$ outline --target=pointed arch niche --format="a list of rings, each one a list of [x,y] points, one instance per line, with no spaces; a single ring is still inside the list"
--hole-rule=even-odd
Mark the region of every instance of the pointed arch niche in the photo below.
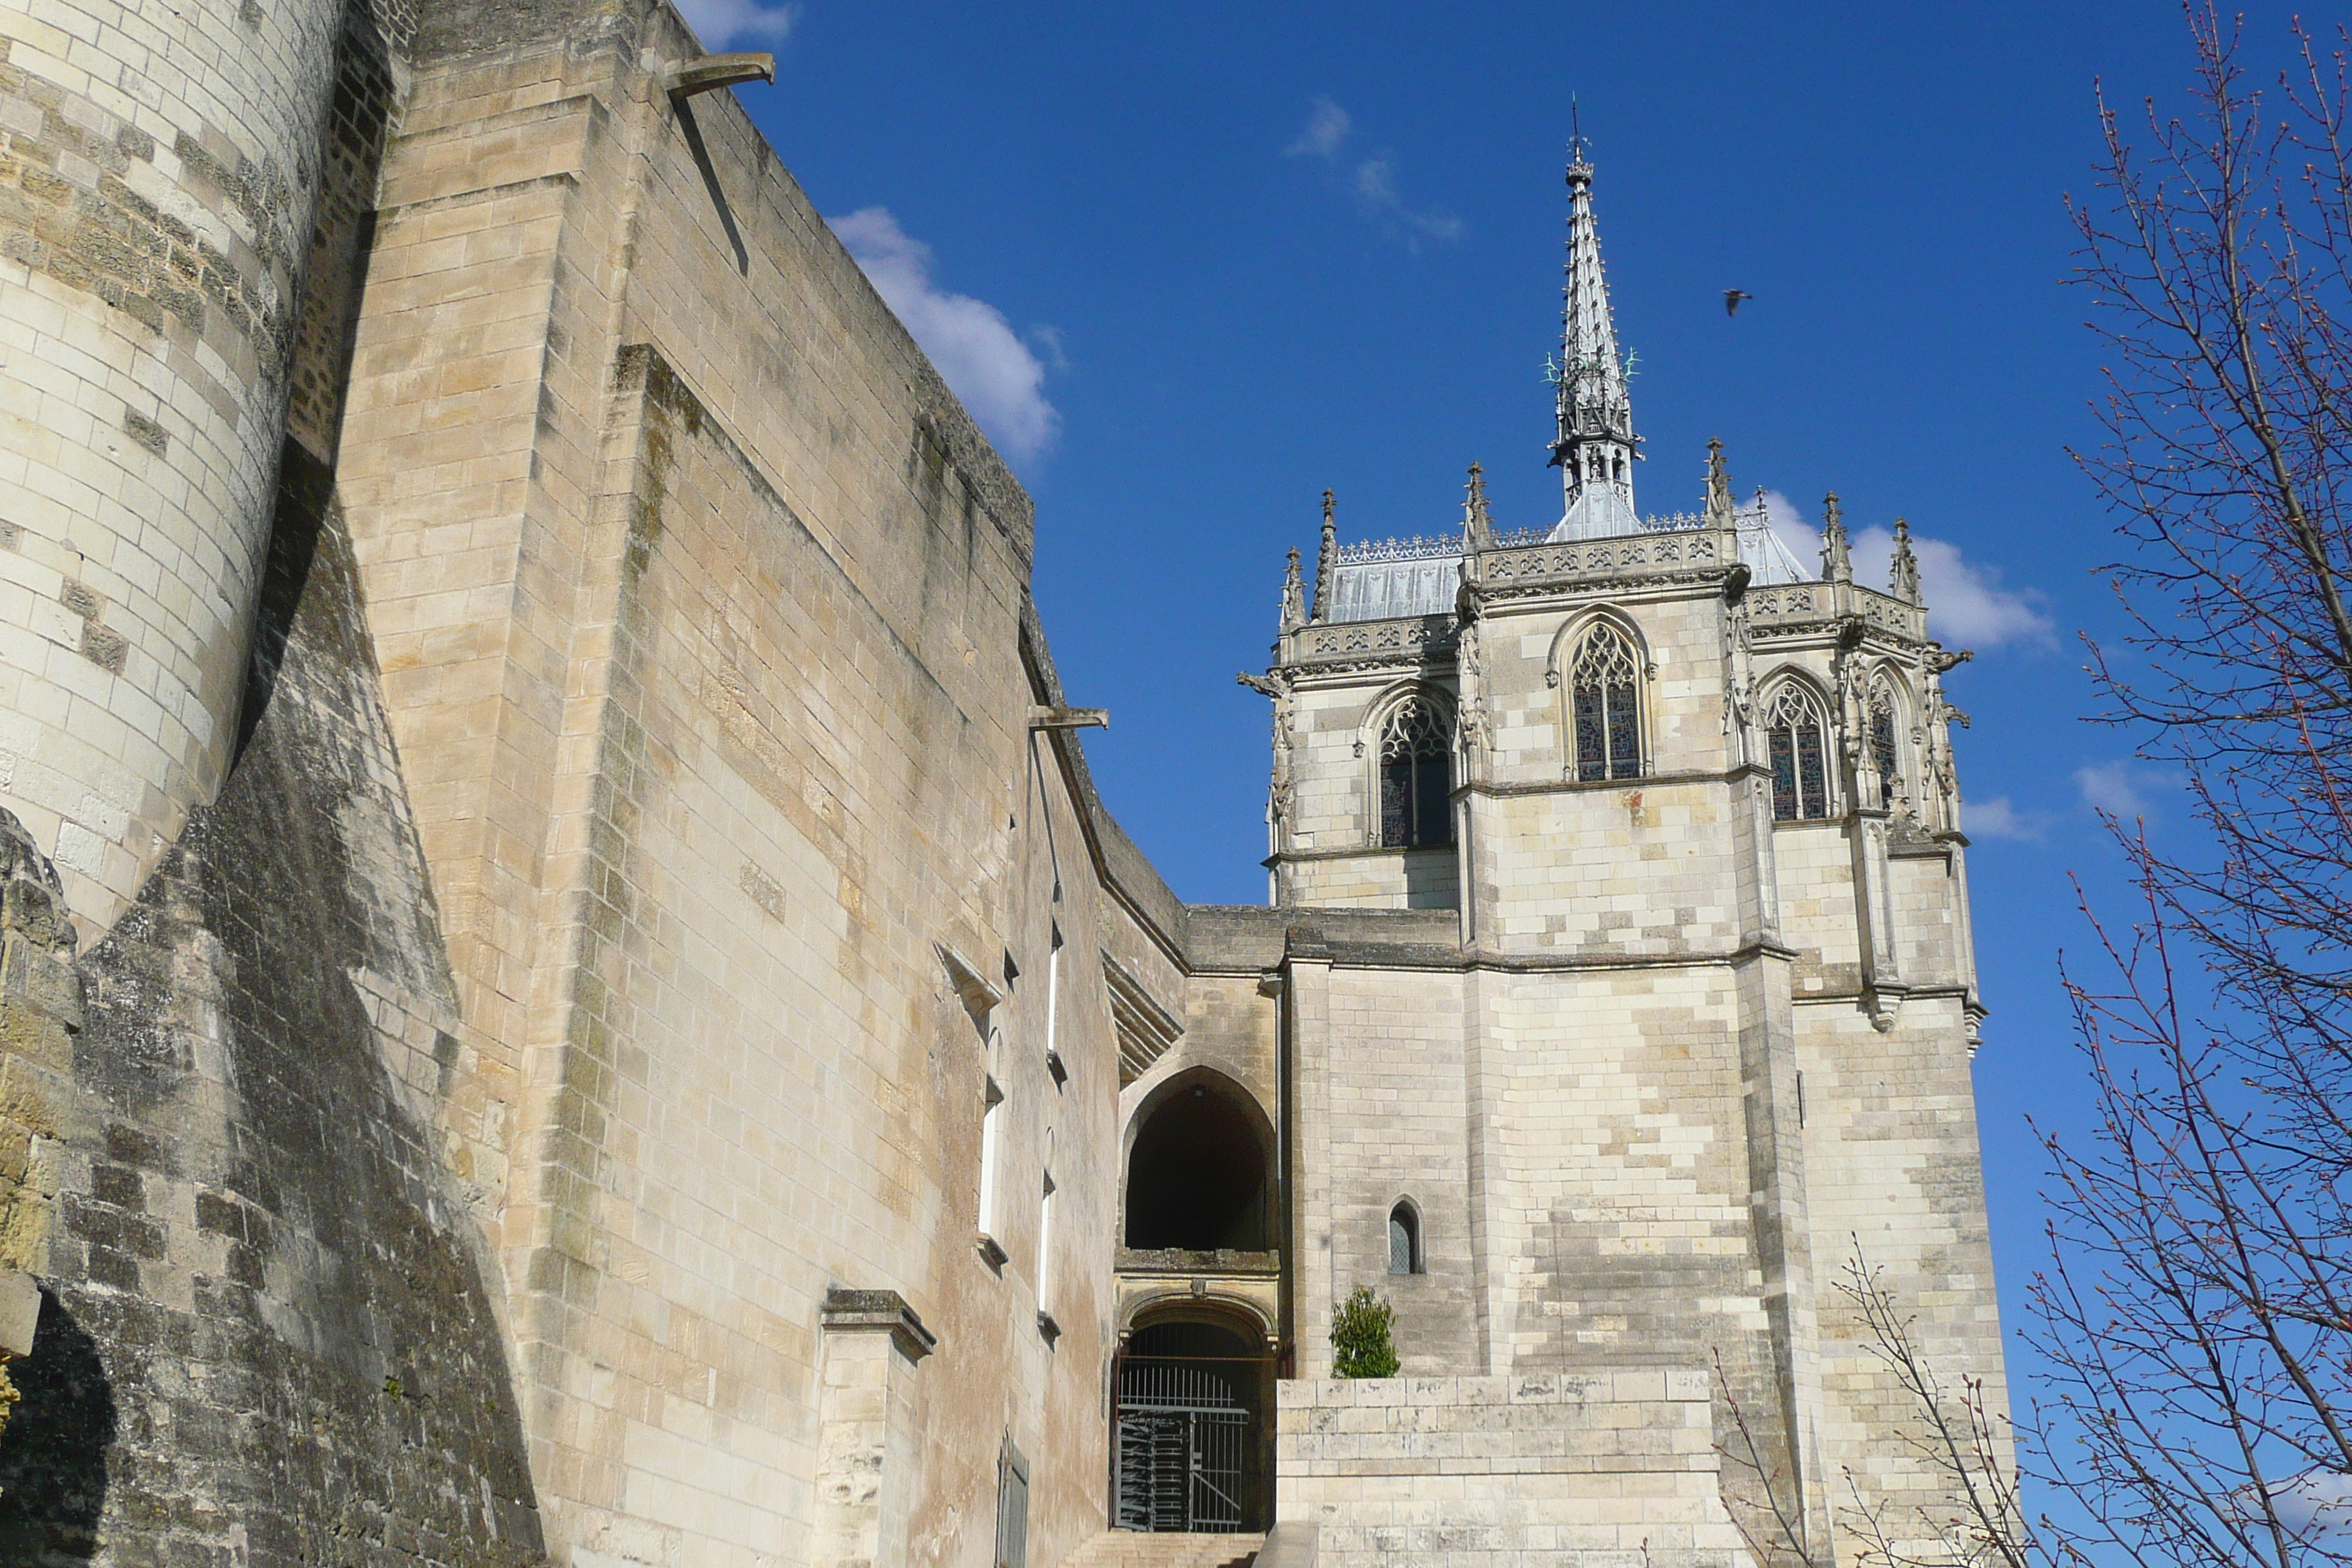
[[[1601,607],[1570,621],[1555,640],[1548,680],[1561,692],[1560,718],[1566,776],[1574,782],[1595,783],[1637,780],[1648,775],[1652,731],[1648,710],[1649,685],[1654,668],[1643,638],[1631,619],[1612,607]]]
[[[1909,740],[1911,704],[1906,685],[1892,664],[1881,664],[1871,675],[1864,689],[1864,739],[1881,778],[1882,802],[1890,810],[1916,810]]]

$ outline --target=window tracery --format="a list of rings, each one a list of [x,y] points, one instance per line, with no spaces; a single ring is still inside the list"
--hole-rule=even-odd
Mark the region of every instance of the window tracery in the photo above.
[[[1383,725],[1379,755],[1380,844],[1389,848],[1444,847],[1454,842],[1450,805],[1453,744],[1444,720],[1435,705],[1423,697],[1412,697],[1399,704]]]
[[[1642,777],[1638,685],[1641,667],[1630,641],[1619,628],[1605,623],[1594,626],[1582,638],[1570,667],[1571,720],[1577,778],[1582,783]]]
[[[1829,815],[1824,723],[1819,705],[1801,682],[1784,682],[1769,710],[1766,724],[1773,782],[1773,814],[1776,821],[1822,819]]]

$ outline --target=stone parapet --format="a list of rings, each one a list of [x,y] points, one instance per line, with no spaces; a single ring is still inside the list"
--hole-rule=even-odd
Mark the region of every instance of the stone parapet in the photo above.
[[[1358,1568],[1435,1559],[1464,1565],[1649,1563],[1748,1568],[1752,1561],[1720,1499],[1708,1377],[1699,1369],[1646,1368],[1575,1373],[1357,1380],[1286,1380],[1277,1384],[1278,1517],[1282,1527],[1314,1526],[1318,1568]]]

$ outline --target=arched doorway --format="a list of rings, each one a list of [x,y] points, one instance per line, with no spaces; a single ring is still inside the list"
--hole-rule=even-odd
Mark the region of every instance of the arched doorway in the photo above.
[[[1275,1368],[1261,1334],[1202,1315],[1150,1321],[1130,1333],[1118,1356],[1113,1458],[1113,1523],[1119,1530],[1144,1531],[1227,1532],[1265,1531],[1272,1516],[1271,1417]]]
[[[1138,1248],[1264,1251],[1272,1246],[1271,1149],[1261,1114],[1242,1089],[1221,1075],[1202,1069],[1172,1082],[1144,1109],[1129,1154],[1125,1209],[1125,1245]]]

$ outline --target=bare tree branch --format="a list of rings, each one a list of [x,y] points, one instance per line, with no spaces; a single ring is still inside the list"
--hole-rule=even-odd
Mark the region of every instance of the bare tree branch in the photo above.
[[[2128,928],[2084,910],[2095,940],[2095,979],[2064,973],[2098,1118],[2080,1145],[2049,1138],[2052,1265],[2032,1281],[2033,1338],[2047,1365],[2032,1444],[2040,1478],[2071,1494],[2077,1511],[2039,1530],[2050,1555],[2163,1568],[2241,1564],[2298,1568],[2347,1554],[2315,1497],[2352,1496],[2352,521],[2344,510],[2352,416],[2352,163],[2347,144],[2347,51],[2296,31],[2296,63],[2269,100],[2248,85],[2237,26],[2197,4],[2186,9],[2196,67],[2190,115],[2169,119],[2149,103],[2137,148],[2104,97],[2098,106],[2105,143],[2096,201],[2073,208],[2095,330],[2109,352],[2099,447],[2076,456],[2116,514],[2127,552],[2110,571],[2131,634],[2116,652],[2090,644],[2092,675],[2142,758],[2178,769],[2196,830],[2170,842],[2109,818],[2140,900]]]

